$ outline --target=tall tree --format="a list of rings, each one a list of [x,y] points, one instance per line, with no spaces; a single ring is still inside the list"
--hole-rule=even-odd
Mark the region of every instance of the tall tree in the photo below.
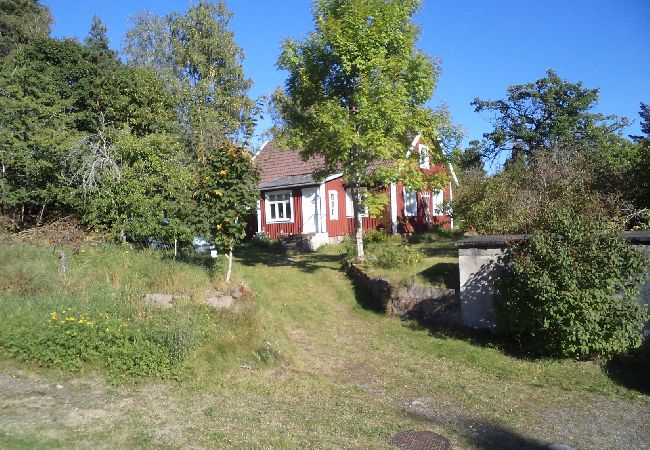
[[[234,34],[228,27],[232,16],[224,2],[200,1],[191,5],[184,14],[172,13],[162,18],[146,12],[135,18],[134,28],[127,32],[125,50],[130,64],[151,67],[166,81],[179,100],[180,119],[188,133],[188,139],[196,149],[200,140],[207,141],[208,148],[217,148],[224,137],[236,141],[245,141],[252,132],[252,115],[255,105],[247,94],[252,82],[245,77],[242,66],[243,52],[234,41]]]
[[[301,156],[305,159],[318,154],[324,158],[323,174],[342,171],[345,182],[351,187],[354,209],[358,260],[364,260],[363,234],[360,217],[363,211],[362,186],[386,183],[400,179],[414,189],[422,188],[427,182],[417,169],[416,155],[407,156],[407,150],[414,133],[420,132],[433,139],[438,138],[442,127],[448,120],[444,113],[423,106],[432,96],[440,68],[424,53],[413,48],[420,32],[412,19],[420,4],[420,0],[316,0],[314,6],[314,31],[302,42],[285,41],[277,66],[290,72],[284,90],[276,92],[275,99],[280,119],[281,134],[291,145],[301,149]]]
[[[116,53],[110,49],[108,36],[107,35],[108,30],[99,17],[100,16],[94,15],[88,35],[84,38],[84,44],[96,58],[115,59],[116,57]]]
[[[578,144],[586,149],[604,134],[611,134],[621,130],[630,123],[625,119],[590,112],[598,101],[599,90],[584,88],[581,82],[573,83],[563,80],[553,70],[548,70],[546,76],[531,83],[509,86],[506,99],[492,101],[476,99],[472,102],[476,112],[491,112],[495,113],[494,130],[483,135],[489,144],[488,149],[490,156],[504,151],[514,160],[522,158],[526,161],[537,152],[559,151],[564,147],[575,149]]]
[[[40,38],[44,38],[49,35],[52,18],[48,8],[40,4],[39,0],[0,0],[0,57],[7,56],[17,45],[26,44]]]
[[[228,251],[228,265],[226,281],[231,281],[233,249],[246,235],[246,222],[255,209],[258,198],[258,170],[252,163],[252,158],[246,150],[238,147],[225,140],[217,149],[200,149],[201,156],[192,187],[196,206],[191,218],[201,236],[209,237],[217,246]]]

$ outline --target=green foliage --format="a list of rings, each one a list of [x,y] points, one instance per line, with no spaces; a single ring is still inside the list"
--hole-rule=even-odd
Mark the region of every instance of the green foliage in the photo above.
[[[5,246],[0,251],[0,315],[4,323],[0,330],[0,354],[43,366],[59,368],[65,371],[98,371],[114,381],[145,377],[178,378],[206,353],[222,358],[229,354],[249,353],[259,347],[254,307],[247,303],[233,311],[217,310],[188,300],[175,304],[173,309],[164,309],[144,303],[143,294],[149,292],[167,292],[200,297],[202,291],[211,286],[209,275],[205,269],[171,261],[162,261],[158,255],[110,246],[95,248],[83,247],[77,252],[69,252],[69,276],[62,280],[57,274],[56,255],[50,249],[28,246]]]
[[[498,329],[521,341],[532,350],[542,354],[582,358],[597,356],[610,357],[641,345],[643,324],[648,318],[647,311],[638,302],[638,285],[644,278],[648,262],[642,254],[617,235],[614,229],[608,229],[605,221],[591,220],[576,214],[571,210],[550,211],[537,231],[527,240],[513,245],[506,252],[506,272],[495,281],[500,294],[496,304]]]
[[[8,55],[18,46],[22,44],[27,44],[35,40],[45,38],[50,34],[50,26],[53,21],[48,8],[40,4],[39,0],[0,0],[0,57],[4,57]]]
[[[413,48],[420,32],[411,21],[419,6],[419,0],[399,1],[369,0],[321,0],[315,2],[314,11],[315,31],[303,42],[286,41],[277,65],[290,73],[284,89],[277,92],[274,99],[278,114],[280,135],[293,148],[301,148],[301,156],[306,159],[316,154],[324,158],[323,175],[342,171],[345,180],[352,186],[355,221],[360,231],[360,216],[364,206],[358,187],[365,185],[386,185],[391,181],[401,180],[414,189],[421,189],[427,182],[418,167],[418,157],[414,152],[408,158],[406,153],[414,132],[420,132],[432,139],[440,139],[442,130],[451,129],[445,110],[435,111],[423,105],[431,98],[440,68],[425,54]],[[362,253],[363,247],[359,230],[358,249]]]
[[[400,237],[381,231],[370,231],[365,234],[364,240],[367,244],[366,253],[366,259],[365,263],[370,267],[375,268],[411,267],[419,263],[424,257],[422,252]],[[351,259],[356,255],[356,242],[349,238],[344,241],[344,246],[348,258]]]
[[[193,183],[193,192],[196,208],[192,215],[196,228],[202,236],[210,237],[218,247],[231,251],[246,235],[246,220],[255,210],[258,197],[257,185],[258,181],[258,170],[252,163],[252,158],[246,150],[225,142],[219,147],[200,150],[199,162],[195,171]]]
[[[151,67],[174,94],[178,103],[179,119],[189,133],[188,140],[195,149],[200,140],[207,141],[210,146],[218,145],[225,138],[237,141],[246,139],[252,133],[254,102],[246,95],[253,82],[245,78],[242,65],[244,54],[234,41],[234,34],[228,27],[232,15],[224,2],[201,1],[190,5],[184,14],[172,13],[164,17],[159,17],[149,13],[143,13],[135,19],[134,27],[127,33],[125,48],[130,65]]]
[[[477,112],[495,112],[494,130],[484,135],[489,143],[488,153],[494,155],[505,150],[514,160],[522,156],[526,161],[537,152],[542,153],[560,150],[563,145],[574,147],[578,143],[587,148],[604,133],[609,134],[624,128],[630,123],[625,119],[589,112],[598,101],[598,89],[584,88],[581,82],[571,83],[561,79],[553,70],[548,70],[545,77],[530,83],[510,86],[507,91],[507,99],[492,101],[476,99],[471,103]]]
[[[163,133],[150,134],[143,137],[134,136],[128,129],[114,133],[113,140],[114,144],[99,152],[90,140],[81,142],[77,159],[81,164],[76,174],[83,191],[78,194],[85,199],[81,207],[84,222],[96,229],[106,230],[115,236],[126,235],[130,240],[143,243],[151,237],[169,243],[175,239],[187,243],[194,237],[187,223],[193,207],[190,195],[191,173],[180,158],[183,150],[177,136]],[[106,154],[115,161],[119,161],[112,170],[94,173],[94,185],[89,178],[93,165],[97,166],[100,154]],[[170,219],[166,226],[160,221],[164,218]]]
[[[454,192],[453,213],[463,228],[482,234],[525,233],[533,232],[551,210],[572,210],[577,214],[593,217],[607,216],[619,218],[625,205],[613,191],[602,193],[595,188],[598,179],[584,158],[578,154],[568,155],[563,158],[553,158],[538,154],[533,165],[512,164],[500,173],[489,176],[479,172],[466,173],[463,182]]]

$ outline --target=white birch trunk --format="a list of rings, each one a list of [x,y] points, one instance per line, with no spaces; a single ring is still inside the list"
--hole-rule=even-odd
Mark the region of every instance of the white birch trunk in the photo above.
[[[231,247],[229,252],[228,259],[228,268],[226,278],[226,282],[230,282],[232,271],[232,262],[233,254],[232,249]]]
[[[356,261],[361,262],[365,262],[365,256],[363,238],[362,213],[360,192],[358,184],[355,183],[352,189],[353,204],[355,229],[356,245],[357,252]]]

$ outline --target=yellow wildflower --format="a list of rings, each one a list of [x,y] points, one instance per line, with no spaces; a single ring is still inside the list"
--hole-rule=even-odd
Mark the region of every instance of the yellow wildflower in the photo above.
[[[219,175],[224,176],[227,174],[227,171],[224,169],[220,171],[219,174]]]
[[[222,228],[222,224],[217,224],[216,227],[217,230],[221,230]]]
[[[81,318],[78,322],[79,324],[83,324],[84,322],[83,318],[82,320]]]

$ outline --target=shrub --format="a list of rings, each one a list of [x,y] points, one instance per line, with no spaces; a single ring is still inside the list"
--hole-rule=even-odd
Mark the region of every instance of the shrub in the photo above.
[[[219,310],[187,300],[174,305],[173,309],[165,309],[145,303],[142,298],[146,292],[169,292],[200,295],[211,284],[207,268],[162,259],[151,251],[140,252],[112,246],[93,248],[84,247],[69,254],[70,272],[64,280],[57,276],[57,255],[49,249],[25,245],[0,247],[0,356],[6,356],[41,366],[58,368],[70,372],[97,370],[113,381],[144,377],[177,378],[203,362],[204,355],[211,355],[210,372],[221,360],[237,358],[259,347],[259,327],[254,302],[244,302],[236,308]],[[29,286],[36,278],[40,283]]]
[[[368,265],[372,267],[380,267],[387,268],[403,266],[411,266],[416,264],[422,260],[423,256],[420,252],[411,245],[406,243],[400,244],[390,243],[389,245],[385,245],[369,248],[366,257]]]
[[[520,340],[536,353],[583,358],[597,356],[610,357],[641,345],[643,324],[647,319],[647,312],[637,301],[638,287],[644,276],[647,263],[644,256],[613,231],[605,229],[601,222],[564,212],[553,212],[541,223],[541,227],[527,240],[515,244],[507,250],[505,260],[507,269],[496,283],[501,295],[496,301],[497,323],[500,330]]]

